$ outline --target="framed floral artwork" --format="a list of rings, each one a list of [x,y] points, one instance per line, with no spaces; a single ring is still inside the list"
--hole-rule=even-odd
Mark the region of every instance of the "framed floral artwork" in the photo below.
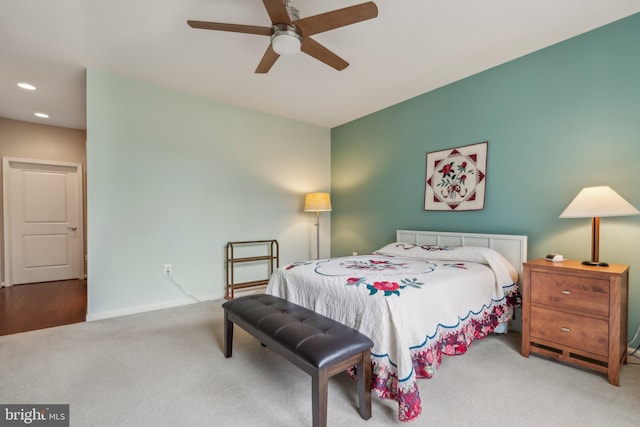
[[[484,209],[484,204],[486,184],[486,169],[488,141],[435,152],[426,153],[425,207],[426,211],[456,211],[479,210]]]

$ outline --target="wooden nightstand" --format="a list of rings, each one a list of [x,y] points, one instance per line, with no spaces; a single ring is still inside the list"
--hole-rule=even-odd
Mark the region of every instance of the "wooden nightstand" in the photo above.
[[[584,266],[578,261],[567,260],[563,262],[553,263],[540,258],[523,264],[522,355],[526,357],[533,352],[606,373],[611,384],[619,385],[620,365],[627,362],[628,289],[629,265],[612,264],[608,267],[596,267]]]

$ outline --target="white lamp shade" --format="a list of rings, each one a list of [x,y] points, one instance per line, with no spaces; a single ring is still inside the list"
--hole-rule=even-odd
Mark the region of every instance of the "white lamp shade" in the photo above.
[[[300,38],[288,33],[281,33],[273,36],[271,41],[273,50],[279,55],[293,55],[301,51],[301,42]]]
[[[608,186],[597,186],[583,188],[579,193],[561,214],[560,218],[606,217],[636,215],[640,214],[638,210]]]
[[[311,211],[315,212],[324,211],[332,211],[330,197],[329,193],[310,193],[306,195],[305,200],[304,211]]]

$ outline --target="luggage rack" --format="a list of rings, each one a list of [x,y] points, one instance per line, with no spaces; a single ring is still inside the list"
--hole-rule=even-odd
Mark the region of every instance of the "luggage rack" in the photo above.
[[[235,289],[242,289],[260,286],[268,284],[270,276],[279,265],[279,246],[277,240],[273,239],[271,240],[239,241],[233,242],[228,242],[226,248],[226,282],[225,299],[230,300],[234,298]],[[235,283],[235,268],[237,263],[245,263],[264,262],[268,262],[268,278]],[[235,251],[238,247],[251,246],[266,247],[267,251],[266,255],[236,257]]]

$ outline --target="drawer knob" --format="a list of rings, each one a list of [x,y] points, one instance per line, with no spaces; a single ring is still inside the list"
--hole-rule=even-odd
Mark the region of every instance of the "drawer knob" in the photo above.
[[[563,327],[560,329],[564,332],[570,332],[570,328],[564,327]]]
[[[570,295],[571,293],[571,291],[565,290],[561,291],[561,293],[565,295]]]

